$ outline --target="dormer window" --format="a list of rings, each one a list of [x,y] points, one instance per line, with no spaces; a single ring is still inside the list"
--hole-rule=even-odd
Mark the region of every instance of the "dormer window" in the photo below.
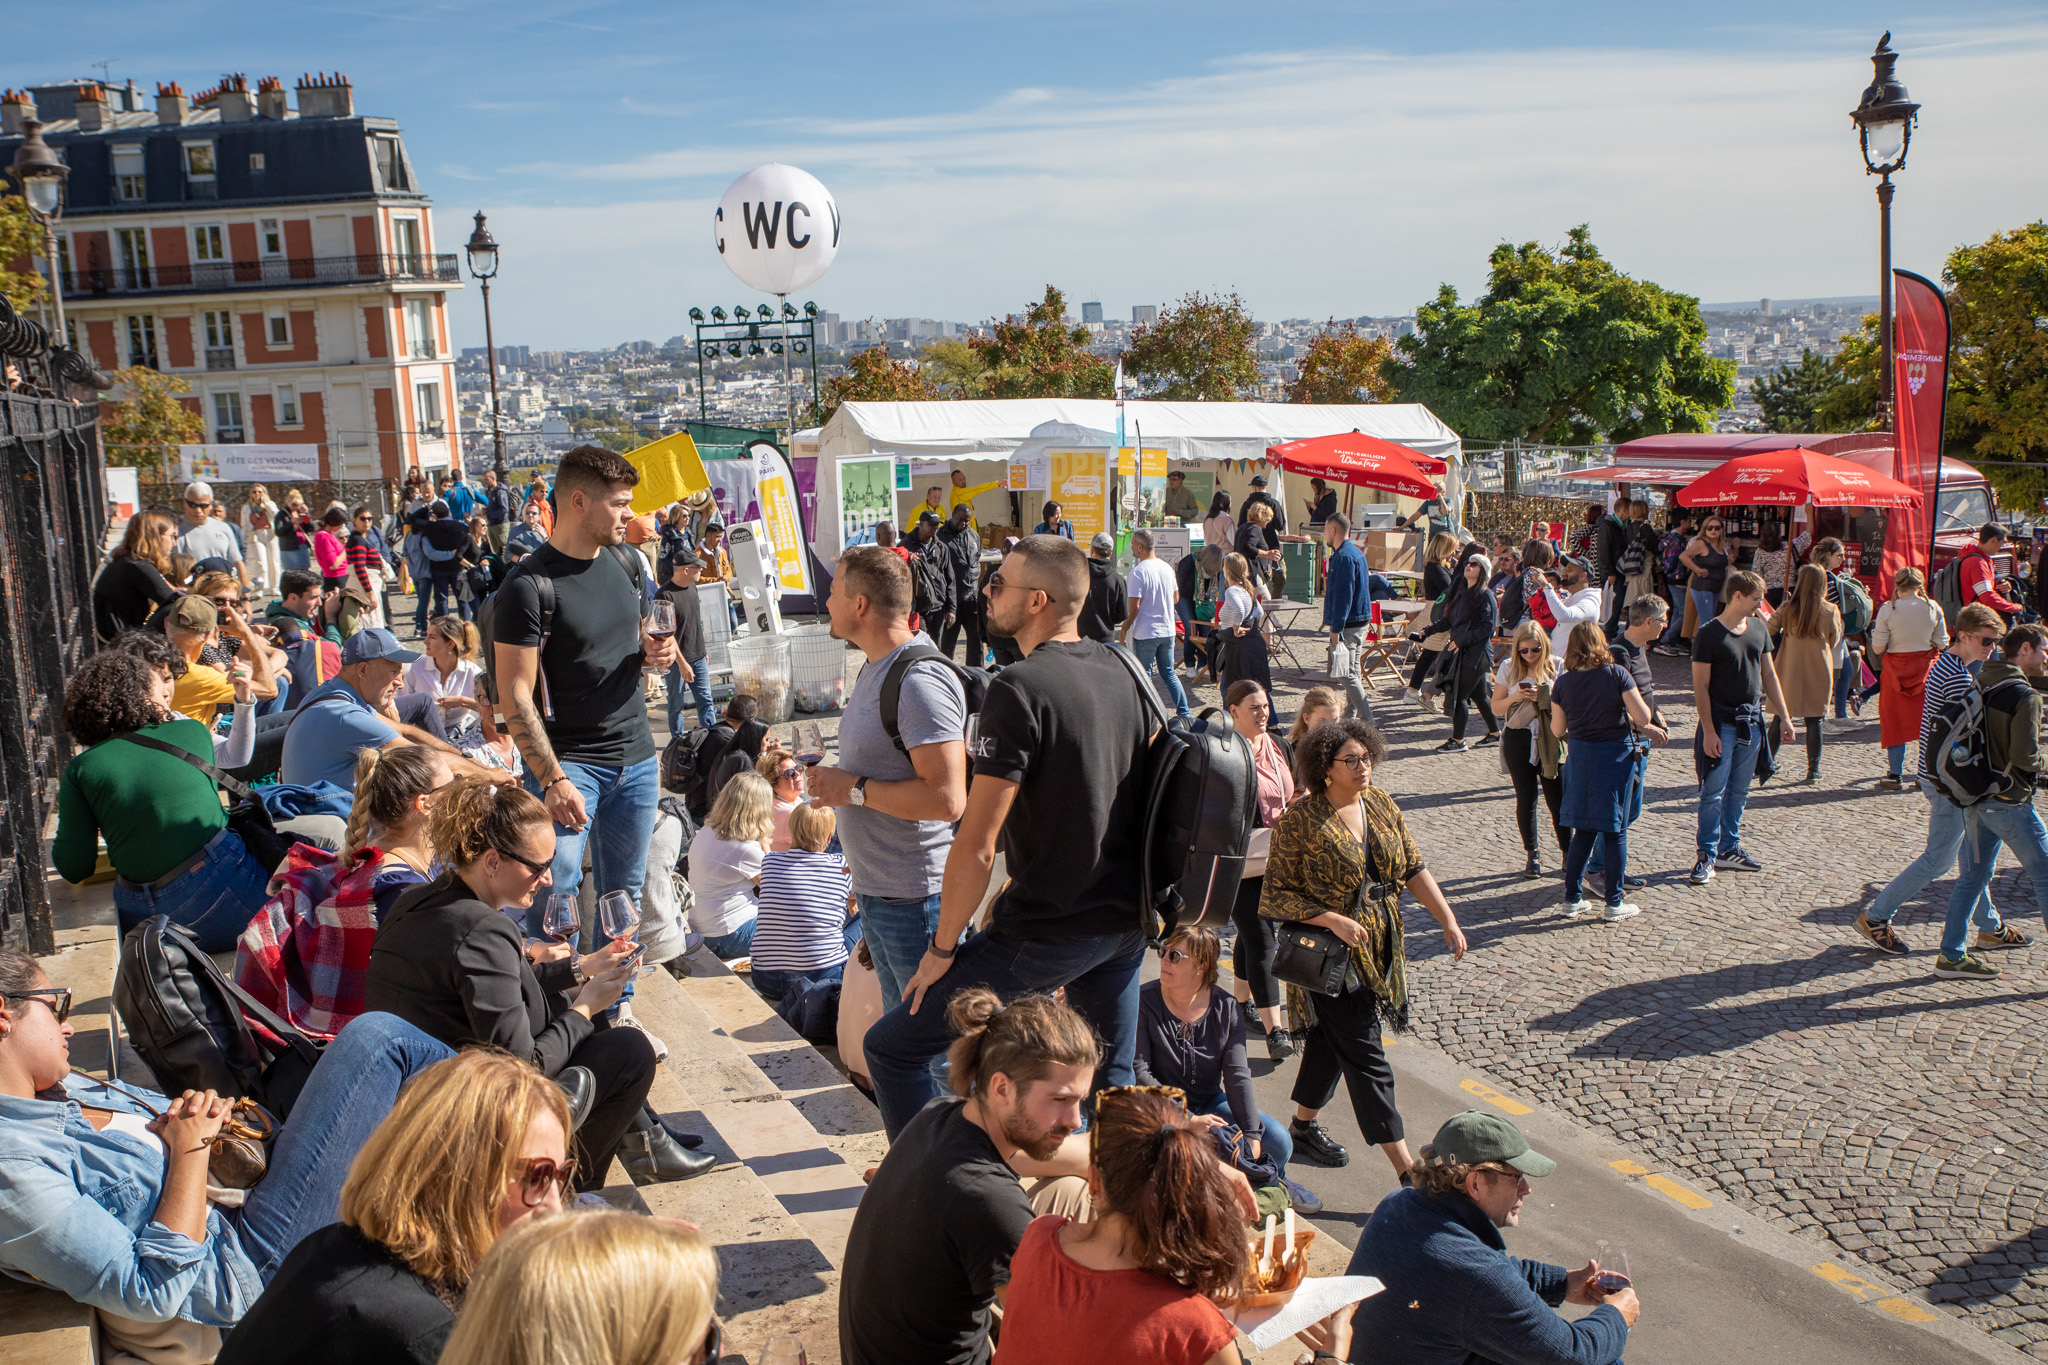
[[[190,142],[183,144],[186,176],[188,180],[213,180],[216,174],[215,150],[212,141],[202,142]]]

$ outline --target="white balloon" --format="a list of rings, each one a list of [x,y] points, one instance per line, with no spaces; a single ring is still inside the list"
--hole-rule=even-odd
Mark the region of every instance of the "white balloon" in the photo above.
[[[763,293],[783,295],[804,289],[822,276],[836,255],[841,222],[835,201],[823,185],[806,171],[780,163],[770,163],[742,175],[725,190],[714,217],[715,241],[725,263],[742,282]]]

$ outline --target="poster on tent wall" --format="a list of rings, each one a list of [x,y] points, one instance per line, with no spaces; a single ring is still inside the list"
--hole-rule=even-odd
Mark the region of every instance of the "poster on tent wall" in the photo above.
[[[1167,469],[1167,451],[1163,448],[1146,447],[1140,450],[1123,446],[1117,453],[1117,468],[1120,479],[1122,508],[1135,524],[1158,525],[1162,519]]]
[[[105,495],[115,517],[133,517],[140,504],[138,481],[138,471],[133,467],[109,466],[105,468],[104,481]]]
[[[1016,492],[1050,489],[1049,458],[1042,453],[1020,461],[1012,461],[1007,468],[1008,476],[1007,491]]]
[[[875,524],[892,518],[894,510],[897,462],[890,458],[843,461],[838,466],[840,492],[839,523],[842,546],[873,544]]]
[[[808,594],[810,590],[807,543],[801,528],[801,516],[795,479],[779,448],[768,441],[750,441],[747,449],[753,461],[756,490],[763,524],[772,546],[777,581],[785,594]]]
[[[1072,523],[1076,542],[1086,546],[1094,535],[1111,529],[1110,504],[1111,488],[1107,471],[1115,467],[1101,449],[1070,451],[1053,450],[1046,453],[1050,498],[1061,505],[1063,515]]]

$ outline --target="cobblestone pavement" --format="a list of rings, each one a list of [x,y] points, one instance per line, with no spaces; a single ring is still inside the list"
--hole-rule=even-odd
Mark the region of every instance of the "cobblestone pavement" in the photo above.
[[[1649,877],[1639,917],[1613,924],[1563,918],[1561,860],[1542,817],[1544,879],[1526,882],[1511,790],[1494,749],[1438,755],[1450,722],[1386,689],[1375,702],[1392,754],[1375,779],[1396,797],[1471,941],[1465,962],[1453,966],[1427,913],[1408,903],[1414,1031],[1419,1040],[1506,1077],[1586,1123],[1660,1155],[1736,1202],[1893,1272],[2011,1345],[2048,1360],[2048,1083],[2035,1045],[2048,1027],[2048,945],[1987,955],[2005,969],[1995,982],[1935,980],[1930,969],[1951,879],[1935,882],[1896,921],[1914,953],[1894,958],[1876,952],[1850,928],[1859,909],[1924,846],[1925,800],[1875,787],[1884,763],[1874,724],[1826,742],[1819,785],[1789,788],[1779,779],[1752,790],[1743,842],[1765,869],[1748,875],[1723,871],[1703,889],[1686,881],[1695,841],[1689,664],[1654,660],[1662,709],[1680,740],[1653,753],[1646,810],[1630,836],[1630,873]],[[2041,930],[2027,877],[2005,858],[1992,897],[2031,935]],[[1291,720],[1297,694],[1318,676],[1276,672],[1281,712]],[[1805,754],[1796,739],[1782,757],[1803,775]],[[1312,641],[1295,645],[1304,662],[1320,652]]]

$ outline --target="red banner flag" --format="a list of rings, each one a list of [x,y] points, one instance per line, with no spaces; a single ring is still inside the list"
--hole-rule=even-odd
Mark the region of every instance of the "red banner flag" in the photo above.
[[[1915,273],[1894,270],[1894,386],[1895,478],[1922,495],[1919,507],[1892,510],[1884,548],[1882,590],[1889,597],[1891,579],[1900,568],[1911,566],[1930,573],[1934,531],[1938,517],[1940,468],[1950,344],[1949,321],[1945,298],[1937,285]]]

